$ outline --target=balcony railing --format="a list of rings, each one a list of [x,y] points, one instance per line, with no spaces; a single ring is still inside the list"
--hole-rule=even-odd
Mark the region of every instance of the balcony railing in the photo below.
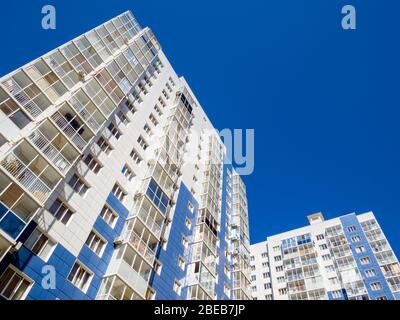
[[[81,136],[66,119],[59,111],[56,111],[51,117],[53,120],[57,125],[66,135],[80,150],[84,149],[87,143]]]
[[[0,229],[1,229],[11,237],[15,240],[20,234],[25,227],[26,226],[26,222],[22,220],[19,216],[10,210],[9,209],[6,205],[1,202],[0,203]]]
[[[35,95],[38,90],[33,83],[29,84],[26,88],[22,89],[16,81],[11,79],[3,83],[4,86],[7,90],[25,109],[35,118],[41,114],[42,110],[25,92],[30,92]]]
[[[71,163],[63,156],[59,150],[54,147],[51,143],[40,131],[40,129],[38,129],[29,136],[29,140],[57,167],[63,174],[71,167]]]
[[[118,299],[114,297],[110,294],[102,294],[104,295],[100,295],[96,297],[96,300],[118,300]]]
[[[148,285],[147,281],[126,262],[122,259],[120,260],[116,260],[112,266],[111,265],[110,273],[115,273],[128,285],[136,292],[144,298],[145,297]]]
[[[10,152],[1,162],[1,166],[24,187],[42,204],[47,198],[51,191],[50,187],[49,187],[26,166],[18,157],[14,152]]]

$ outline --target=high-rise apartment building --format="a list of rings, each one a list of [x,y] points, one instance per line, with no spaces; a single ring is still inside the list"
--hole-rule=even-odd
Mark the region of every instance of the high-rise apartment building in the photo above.
[[[307,216],[311,225],[269,237],[265,241],[251,246],[251,263],[252,293],[253,299],[268,300],[400,300],[400,268],[399,263],[390,245],[372,212],[359,215],[350,214],[325,221],[321,213]]]
[[[84,34],[0,79],[0,299],[251,299],[248,218],[245,186],[231,165],[227,164],[225,147],[185,80],[177,76],[149,28],[142,28],[129,11]]]

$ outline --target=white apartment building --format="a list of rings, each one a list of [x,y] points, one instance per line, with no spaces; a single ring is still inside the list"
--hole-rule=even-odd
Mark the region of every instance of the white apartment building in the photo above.
[[[400,267],[397,258],[372,212],[358,215],[351,214],[324,221],[323,215],[319,213],[308,216],[310,225],[273,236],[268,237],[266,241],[251,245],[251,263],[252,293],[253,299],[264,300],[386,300],[398,300],[400,296]]]
[[[150,29],[141,27],[129,10],[14,71],[0,79],[0,299],[96,299],[119,300],[144,299],[249,299],[249,280],[233,282],[231,261],[235,256],[230,234],[234,228],[230,221],[234,213],[227,209],[233,191],[228,187],[235,174],[234,168],[226,163],[226,148],[185,79],[176,74]],[[249,252],[247,201],[242,193],[242,223],[246,237],[240,242],[242,250]],[[49,269],[55,271],[55,288],[46,288],[42,282]],[[249,274],[249,265],[242,265],[242,272]],[[236,175],[233,183],[241,181]],[[235,289],[245,293],[236,294]]]

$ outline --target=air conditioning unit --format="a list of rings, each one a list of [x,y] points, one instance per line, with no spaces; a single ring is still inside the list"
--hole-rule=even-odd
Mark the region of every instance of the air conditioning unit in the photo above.
[[[134,196],[134,201],[136,201],[142,197],[143,195],[143,193],[142,193],[139,191],[135,193]]]
[[[122,244],[124,240],[122,236],[117,237],[114,241],[114,243],[117,247],[118,246]]]
[[[21,243],[23,242],[17,242],[15,245],[10,248],[10,253],[15,253],[20,250],[23,244]]]

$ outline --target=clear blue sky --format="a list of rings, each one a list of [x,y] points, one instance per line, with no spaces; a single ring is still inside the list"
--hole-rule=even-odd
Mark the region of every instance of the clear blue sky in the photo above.
[[[252,242],[261,241],[267,236],[305,225],[307,214],[322,211],[327,218],[352,212],[374,211],[396,252],[400,254],[400,165],[399,137],[400,103],[400,21],[398,17],[400,4],[398,0],[306,0],[189,1],[185,0],[153,1],[96,1],[92,0],[46,1],[2,1],[0,14],[1,46],[0,76],[12,70],[127,9],[131,9],[142,24],[153,29],[178,74],[185,76],[216,128],[256,128],[256,158],[254,175],[245,178],[248,190]],[[57,31],[45,31],[40,28],[41,8],[45,4],[54,4],[57,9]],[[340,25],[341,7],[346,4],[354,4],[357,10],[357,31],[343,31]]]

